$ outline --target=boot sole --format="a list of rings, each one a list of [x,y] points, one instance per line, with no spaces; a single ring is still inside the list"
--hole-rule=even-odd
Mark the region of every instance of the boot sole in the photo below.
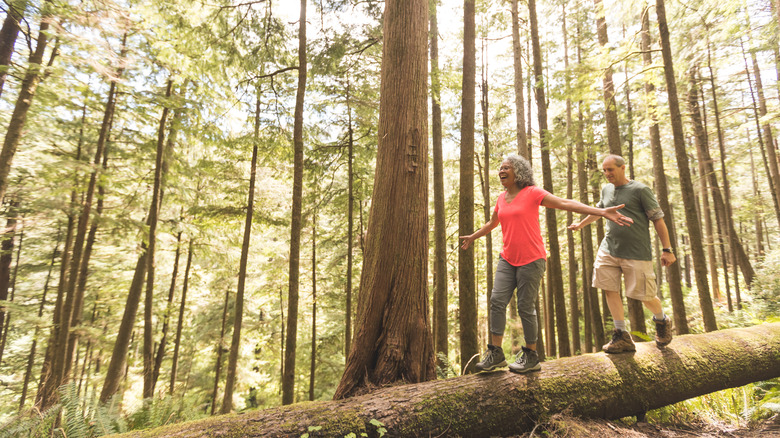
[[[503,367],[507,366],[507,362],[505,360],[500,363],[488,368],[482,368],[477,365],[476,367],[478,371],[491,371],[496,369],[497,368]]]
[[[536,366],[530,368],[524,369],[514,369],[511,367],[509,367],[509,370],[515,373],[519,373],[522,374],[533,371],[537,371],[541,369],[541,364],[537,364]]]

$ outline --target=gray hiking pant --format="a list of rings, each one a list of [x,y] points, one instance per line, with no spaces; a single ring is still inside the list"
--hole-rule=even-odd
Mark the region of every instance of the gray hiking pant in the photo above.
[[[516,288],[517,296],[518,313],[521,319],[526,344],[536,343],[538,331],[536,311],[536,303],[541,280],[546,268],[546,262],[543,258],[522,266],[514,266],[499,256],[490,303],[490,311],[491,333],[503,336],[506,324],[506,309]]]

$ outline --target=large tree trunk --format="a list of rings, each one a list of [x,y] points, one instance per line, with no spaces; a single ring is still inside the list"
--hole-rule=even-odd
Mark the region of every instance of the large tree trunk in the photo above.
[[[558,356],[571,356],[567,323],[567,315],[562,280],[562,273],[558,235],[557,219],[555,209],[545,209],[549,255],[547,262],[547,278],[552,297],[554,297],[555,315],[558,334]],[[545,95],[543,70],[535,0],[528,0],[532,47],[535,80],[536,84],[536,98],[540,137],[540,145],[543,174],[543,188],[552,194],[554,192],[553,187],[550,153],[548,145],[547,106]],[[544,315],[552,320],[553,315]]]
[[[427,280],[428,240],[427,39],[428,0],[401,1],[389,0],[385,3],[384,24],[384,39],[378,134],[377,169],[366,240],[365,256],[361,278],[357,327],[353,345],[345,370],[334,397],[344,398],[373,385],[383,385],[398,381],[419,382],[435,378],[434,356],[428,319],[429,313]]]
[[[516,121],[517,141],[517,152],[525,158],[530,160],[530,150],[525,129],[525,122],[523,88],[522,62],[519,17],[518,0],[511,0],[511,16],[512,24],[514,81]]]
[[[347,357],[351,346],[352,337],[353,291],[353,261],[354,239],[354,172],[353,168],[354,156],[354,137],[349,84],[347,85],[347,100],[346,100],[348,115],[348,205],[347,212],[348,218],[347,239],[347,265],[345,293],[346,299],[345,317],[344,356]]]
[[[648,77],[645,82],[644,88],[646,96],[647,108],[646,110],[650,121],[649,134],[653,164],[655,192],[660,206],[665,215],[664,219],[668,228],[671,245],[674,252],[678,249],[676,230],[669,201],[669,191],[664,168],[663,152],[660,137],[660,130],[657,121],[656,99],[655,88],[652,79]],[[667,279],[669,286],[673,312],[674,327],[678,334],[685,334],[689,332],[682,288],[681,265],[679,261],[667,267]],[[647,68],[653,64],[650,48],[652,39],[649,32],[649,6],[646,5],[642,16],[641,47],[643,54],[643,63]]]
[[[443,156],[442,135],[442,118],[440,101],[441,89],[440,71],[438,64],[438,36],[437,1],[431,2],[430,21],[431,103],[433,175],[434,214],[434,256],[433,275],[434,281],[433,316],[433,333],[435,354],[447,357],[448,353],[448,312],[447,308],[448,292],[446,223],[445,212]]]
[[[475,0],[464,0],[464,37],[461,118],[460,177],[459,182],[458,231],[459,235],[468,235],[474,232],[474,143],[476,52],[475,43]],[[460,348],[460,367],[463,373],[474,373],[477,360],[473,360],[480,350],[478,343],[478,318],[475,277],[474,246],[466,250],[458,250],[458,277]]]
[[[379,421],[387,431],[387,436],[512,436],[531,431],[537,423],[555,413],[566,411],[578,417],[615,419],[637,414],[715,391],[779,377],[780,322],[698,335],[677,336],[667,347],[660,349],[653,343],[638,343],[636,353],[613,355],[598,353],[572,357],[546,362],[541,371],[532,377],[502,371],[464,376],[413,385],[394,386],[342,401],[316,402],[251,412],[217,421],[209,419],[141,432],[131,432],[129,436],[161,436],[196,437],[240,435],[245,436],[300,436],[309,431],[309,426],[321,427],[317,436],[343,436],[350,433],[377,433],[373,422]]]
[[[702,312],[705,330],[709,331],[718,330],[710,294],[707,272],[706,260],[703,247],[697,243],[703,241],[699,217],[696,211],[693,187],[688,157],[686,149],[676,83],[674,72],[669,33],[666,17],[664,0],[656,0],[656,5],[662,48],[664,71],[667,87],[669,105],[674,142],[685,214],[688,231],[692,243],[691,248],[696,280],[696,287]]]
[[[289,268],[287,339],[285,349],[284,371],[282,379],[282,404],[289,404],[293,402],[294,396],[295,370],[297,339],[297,327],[299,292],[300,262],[300,246],[302,223],[302,203],[304,159],[303,128],[303,109],[305,95],[307,70],[306,33],[306,0],[301,0],[298,40],[298,78],[294,119],[294,127],[293,138],[294,148],[292,208]]]

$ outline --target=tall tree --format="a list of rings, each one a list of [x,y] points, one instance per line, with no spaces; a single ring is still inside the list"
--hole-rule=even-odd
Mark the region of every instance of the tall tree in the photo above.
[[[10,66],[16,40],[20,29],[20,25],[27,5],[27,0],[18,0],[16,1],[10,1],[6,3],[7,7],[6,14],[0,33],[0,96],[2,93],[5,82]]]
[[[605,107],[605,115],[607,131],[607,141],[610,154],[622,155],[619,125],[617,114],[617,107],[613,79],[613,71],[610,64],[604,69],[603,80],[603,96]],[[606,56],[609,42],[608,37],[605,11],[603,0],[594,0],[594,4],[596,9],[596,23],[598,40],[602,50],[602,55]]]
[[[300,238],[302,226],[302,202],[304,154],[303,135],[303,109],[306,86],[307,66],[306,13],[307,0],[301,0],[298,39],[298,81],[294,119],[294,132],[293,136],[294,150],[294,170],[289,268],[288,309],[287,338],[285,350],[284,372],[282,382],[282,404],[291,404],[294,400],[295,368],[297,337],[297,326],[299,291],[300,259]]]
[[[460,134],[461,134],[458,231],[459,235],[468,235],[474,232],[474,159],[475,149],[474,145],[476,58],[475,0],[464,0],[464,39]],[[471,361],[479,352],[477,325],[477,306],[475,276],[474,247],[467,250],[458,251],[460,354],[460,366],[463,373],[474,373],[476,361]]]
[[[250,171],[247,206],[238,276],[238,281],[234,306],[233,323],[233,329],[226,378],[224,398],[220,413],[224,414],[229,413],[233,410],[233,393],[235,388],[243,318],[244,296],[246,281],[247,268],[254,211],[255,188],[256,180],[260,123],[260,93],[258,89],[255,108],[253,144]]]
[[[669,200],[669,190],[666,175],[664,169],[664,153],[662,149],[656,101],[656,94],[654,82],[650,74],[646,74],[644,88],[647,104],[646,111],[650,120],[649,133],[654,174],[655,191],[659,204],[665,215],[665,220],[668,226],[669,236],[673,251],[677,251],[678,247],[676,230]],[[666,268],[673,313],[674,326],[678,334],[685,334],[689,333],[685,306],[683,298],[680,263],[674,263]],[[646,4],[642,14],[642,21],[640,47],[643,55],[643,62],[646,67],[653,65],[651,48],[650,21],[649,13],[650,7]]]
[[[516,120],[517,142],[517,149],[518,153],[525,158],[530,160],[530,150],[525,129],[525,112],[523,92],[522,55],[521,51],[520,30],[520,22],[518,4],[518,0],[511,0],[512,39],[513,43],[513,57],[514,79],[515,103]]]
[[[184,275],[177,325],[170,375],[169,394],[173,394],[177,377],[179,358],[179,353],[183,328],[183,324],[184,312],[186,308],[186,299],[189,285],[190,271],[192,263],[194,241],[192,237],[190,237],[188,248],[188,252]]]
[[[387,0],[384,12],[384,37],[378,135],[377,169],[366,239],[365,255],[361,277],[357,330],[345,370],[334,396],[337,400],[352,395],[369,385],[382,385],[399,380],[418,382],[435,378],[434,357],[428,320],[427,260],[428,254],[428,221],[427,68],[428,0]]]
[[[545,212],[549,253],[547,261],[547,275],[548,287],[554,300],[556,322],[558,334],[558,356],[571,356],[563,285],[557,222],[555,209],[547,208]],[[534,73],[536,86],[536,99],[540,137],[540,145],[543,175],[543,188],[552,194],[553,190],[552,171],[550,156],[548,133],[547,104],[545,97],[545,83],[543,74],[542,57],[535,0],[529,0],[528,4],[531,33]],[[554,315],[545,315],[552,320]]]
[[[143,395],[144,399],[152,397],[154,390],[154,342],[153,338],[154,332],[153,321],[154,285],[156,270],[155,255],[157,240],[157,229],[163,197],[162,185],[163,181],[163,164],[165,152],[165,143],[168,120],[170,109],[168,105],[164,104],[158,127],[155,161],[155,167],[152,199],[149,211],[149,217],[148,221],[149,227],[147,244],[146,271],[146,281],[144,310],[143,363],[144,386]],[[173,81],[170,77],[167,82],[165,93],[166,100],[172,96]]]
[[[441,81],[440,77],[438,47],[438,22],[437,13],[438,1],[432,1],[430,9],[430,37],[431,87],[431,119],[433,172],[434,216],[434,266],[433,271],[434,285],[433,326],[434,349],[436,354],[446,357],[448,353],[448,314],[447,310],[448,284],[446,235],[443,154],[442,143]]]
[[[679,174],[685,214],[689,235],[692,242],[702,242],[701,224],[696,210],[693,186],[688,157],[686,149],[673,64],[669,32],[666,16],[664,0],[656,0],[656,9],[660,34],[665,77],[666,81],[673,136]],[[696,285],[706,331],[718,330],[709,289],[706,261],[703,248],[699,245],[691,245],[691,249],[696,277]]]
[[[8,186],[8,177],[13,159],[25,128],[28,113],[31,107],[39,84],[45,73],[45,68],[43,60],[48,41],[50,23],[52,16],[49,10],[51,6],[51,0],[45,0],[43,4],[36,47],[29,57],[27,70],[22,81],[18,95],[5,136],[0,155],[0,202],[3,198]],[[50,65],[53,61],[56,52],[56,48],[50,59]]]
[[[481,93],[482,127],[483,135],[484,153],[483,157],[484,163],[480,176],[482,189],[484,219],[486,223],[490,221],[491,212],[490,189],[490,152],[489,129],[489,120],[488,116],[489,106],[488,69],[488,63],[486,59],[488,51],[486,41],[487,37],[482,37],[482,46]],[[492,236],[489,232],[485,237],[486,247],[486,302],[487,308],[490,308],[490,302],[493,286]],[[490,334],[491,326],[490,317],[488,320],[488,331]]]

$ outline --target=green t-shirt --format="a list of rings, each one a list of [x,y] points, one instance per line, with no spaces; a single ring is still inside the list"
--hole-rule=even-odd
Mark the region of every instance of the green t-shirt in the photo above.
[[[630,226],[621,226],[611,221],[607,221],[606,234],[600,246],[600,250],[604,250],[615,257],[636,260],[652,260],[651,242],[649,232],[650,222],[663,217],[663,213],[659,206],[651,189],[644,184],[631,180],[627,184],[617,187],[610,183],[602,188],[601,199],[596,206],[604,208],[625,204],[618,212],[634,220]]]

